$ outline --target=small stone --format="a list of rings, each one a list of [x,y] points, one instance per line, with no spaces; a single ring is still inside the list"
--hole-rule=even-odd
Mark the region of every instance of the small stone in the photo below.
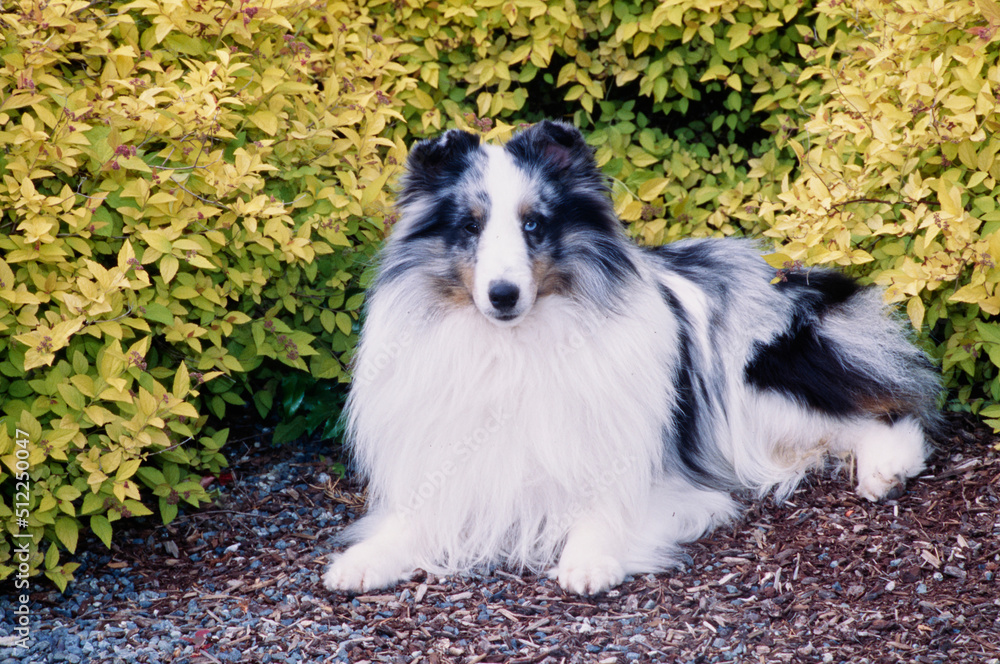
[[[944,573],[952,577],[961,579],[965,579],[967,575],[966,571],[958,567],[954,566],[944,566]]]

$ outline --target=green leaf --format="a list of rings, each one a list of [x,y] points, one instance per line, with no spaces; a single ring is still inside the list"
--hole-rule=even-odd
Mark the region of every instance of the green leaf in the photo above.
[[[981,320],[976,320],[975,323],[977,330],[981,339],[992,344],[1000,344],[1000,324],[992,323],[987,323]]]
[[[79,489],[71,485],[62,485],[55,490],[54,495],[60,500],[74,501],[83,494]]]
[[[59,555],[58,546],[54,543],[52,543],[45,555],[44,560],[45,569],[51,570],[55,568],[59,561]]]
[[[75,411],[82,411],[86,405],[86,400],[79,390],[68,383],[59,383],[56,388],[66,404]]]
[[[70,517],[60,517],[56,519],[54,529],[58,539],[71,553],[75,551],[77,545],[79,525],[76,520]]]
[[[142,317],[166,325],[174,325],[174,315],[164,306],[158,302],[151,302],[146,305],[146,310]]]
[[[273,438],[273,442],[277,444],[283,444],[295,441],[307,432],[306,418],[297,415],[292,421],[287,423],[283,422],[276,426]]]
[[[336,317],[337,328],[344,334],[347,335],[351,334],[353,322],[351,318],[347,313],[341,312],[337,312]]]
[[[73,351],[72,360],[73,369],[76,374],[86,374],[89,367],[89,363],[86,355],[79,351]]]
[[[91,531],[104,543],[106,547],[110,548],[112,539],[112,526],[108,518],[102,515],[95,515],[91,517],[90,524]]]
[[[89,514],[104,509],[105,496],[98,494],[88,493],[84,496],[81,514]]]
[[[59,588],[60,592],[65,592],[66,588],[67,588],[70,577],[58,570],[45,570],[45,576],[53,582]]]
[[[165,498],[160,498],[159,503],[160,514],[164,525],[169,524],[178,515],[178,508],[177,504],[169,504]]]
[[[268,391],[257,391],[254,395],[253,400],[259,414],[263,417],[267,416],[270,412],[273,405],[273,394]]]

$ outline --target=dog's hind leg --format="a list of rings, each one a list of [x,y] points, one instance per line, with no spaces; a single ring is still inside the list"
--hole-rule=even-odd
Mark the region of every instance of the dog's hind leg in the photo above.
[[[855,455],[857,467],[857,493],[868,500],[877,501],[886,498],[896,498],[902,493],[907,479],[916,475],[924,469],[928,446],[923,426],[916,417],[906,416],[893,421],[883,418],[865,419],[853,426],[847,427],[837,445],[840,452],[850,452]]]

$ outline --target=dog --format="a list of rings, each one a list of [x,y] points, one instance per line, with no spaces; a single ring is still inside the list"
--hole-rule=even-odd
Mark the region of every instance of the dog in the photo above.
[[[641,248],[629,240],[612,207],[608,185],[581,133],[569,124],[545,120],[515,134],[505,145],[484,144],[473,134],[454,129],[412,147],[398,197],[399,220],[382,252],[368,299],[345,415],[348,443],[360,475],[368,482],[368,512],[345,533],[349,546],[324,572],[324,586],[333,591],[365,592],[406,579],[418,568],[445,575],[491,565],[547,573],[569,592],[594,595],[618,584],[629,574],[664,571],[683,558],[679,547],[738,514],[733,494],[786,496],[807,473],[832,456],[855,460],[857,493],[873,502],[895,494],[924,467],[937,417],[938,375],[929,359],[910,342],[907,325],[884,304],[883,292],[826,269],[774,270],[751,240],[691,239],[656,248]]]

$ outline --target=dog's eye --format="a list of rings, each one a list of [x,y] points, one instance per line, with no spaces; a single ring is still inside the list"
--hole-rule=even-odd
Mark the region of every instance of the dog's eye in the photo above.
[[[479,235],[481,231],[481,227],[479,223],[475,221],[468,221],[463,228],[465,232],[471,235]]]
[[[539,218],[535,215],[530,215],[525,218],[522,226],[524,231],[528,233],[532,233],[538,230],[540,225]]]

